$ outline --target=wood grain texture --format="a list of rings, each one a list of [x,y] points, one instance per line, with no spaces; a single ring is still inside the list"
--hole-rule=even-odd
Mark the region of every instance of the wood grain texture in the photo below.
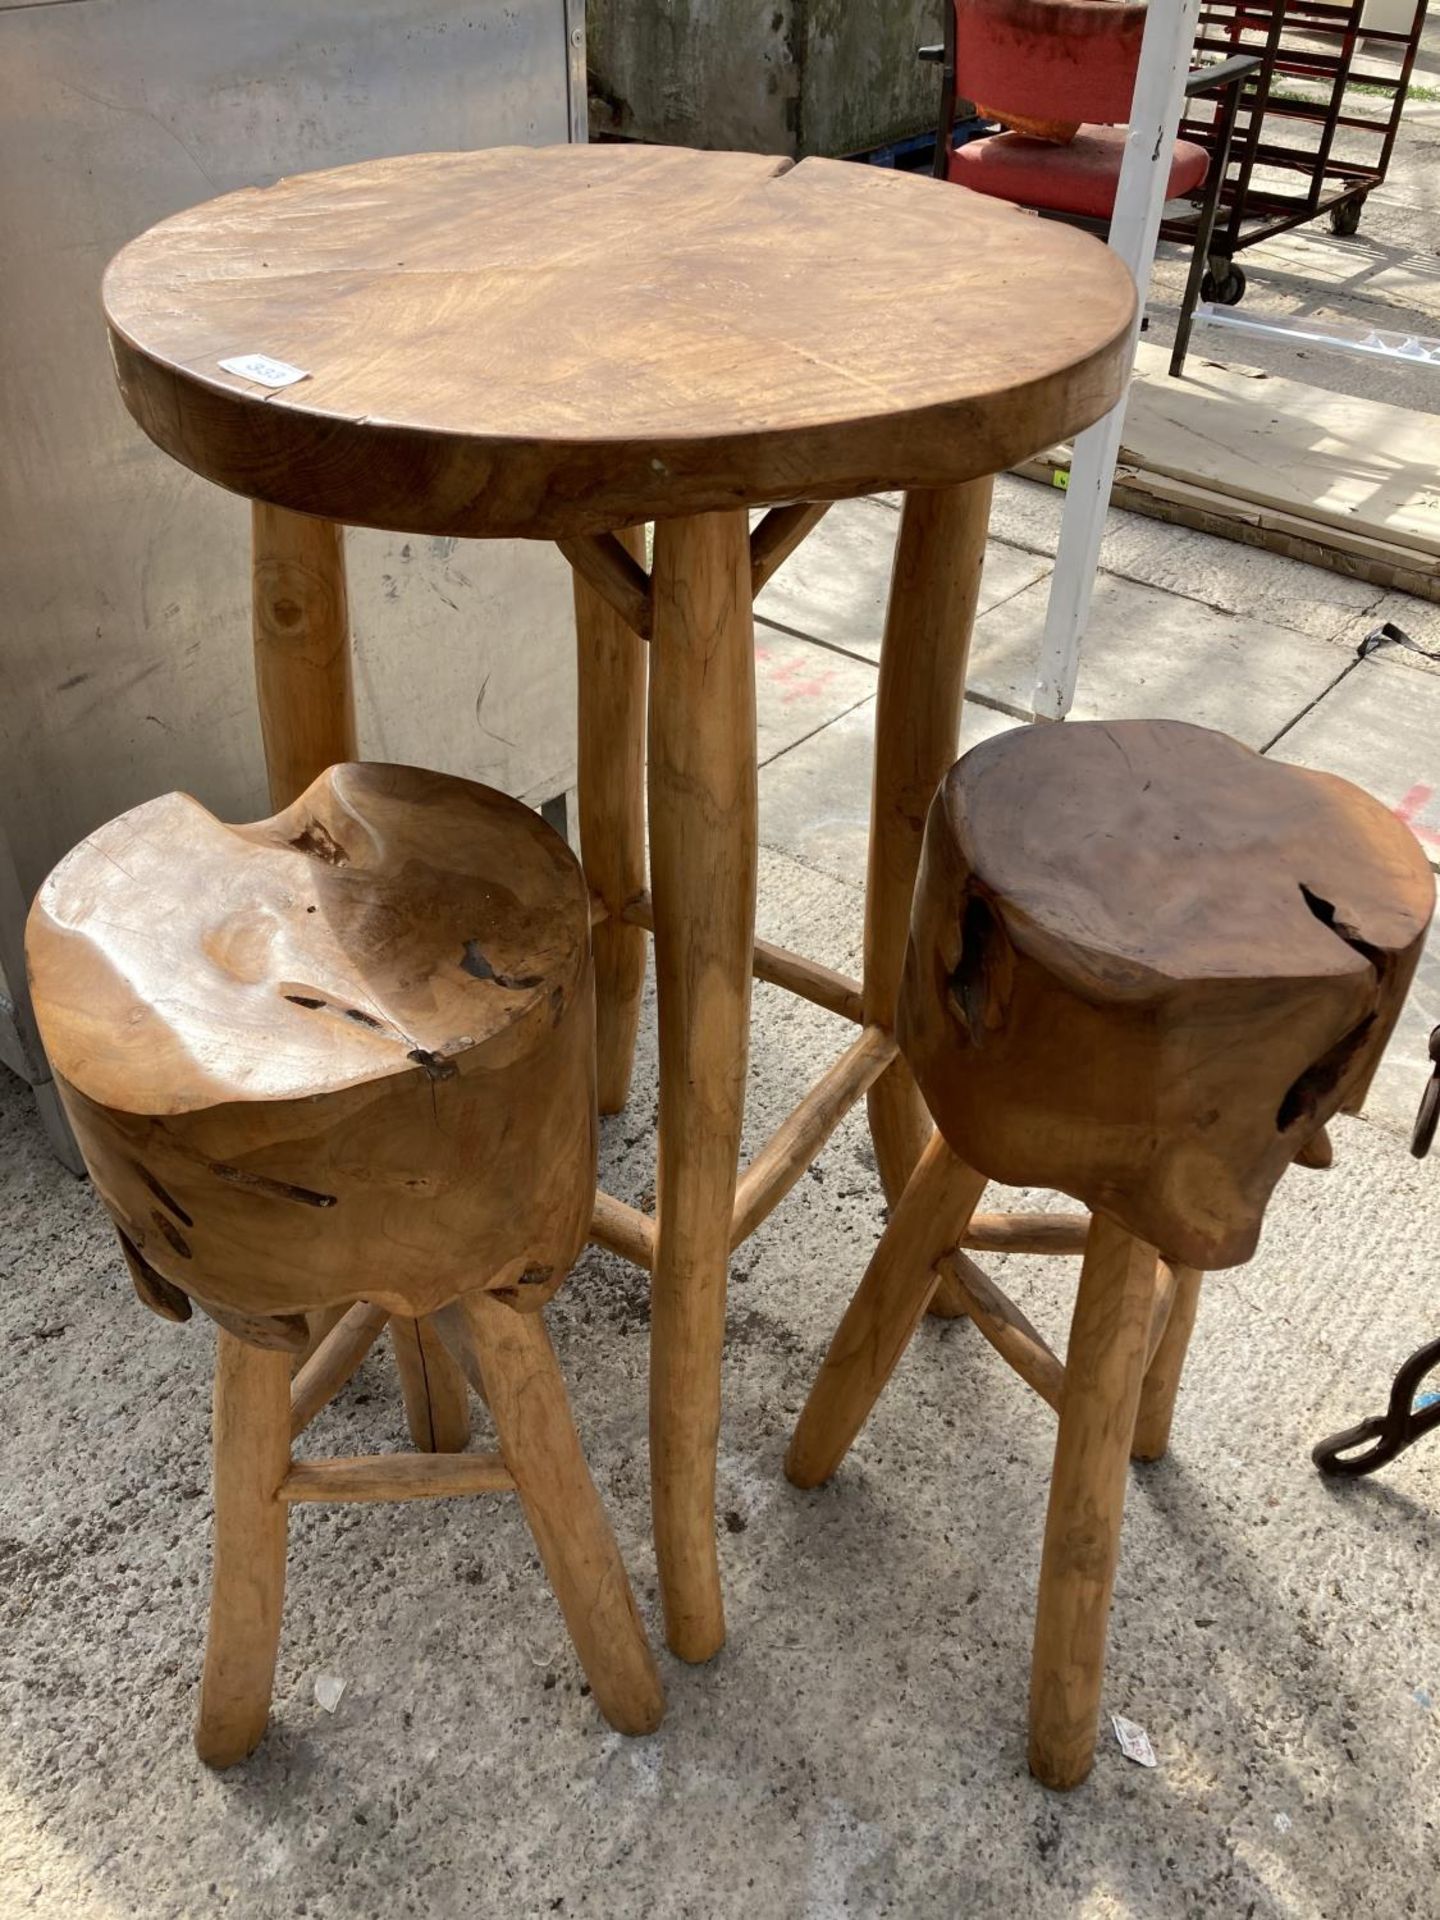
[[[956,1250],[940,1262],[940,1270],[953,1279],[963,1308],[978,1330],[1007,1363],[1053,1410],[1059,1410],[1064,1371],[1061,1361],[1023,1313],[977,1264]]]
[[[652,1270],[654,1261],[655,1222],[652,1217],[602,1191],[597,1191],[590,1233],[591,1241],[619,1254],[647,1271]]]
[[[739,511],[658,523],[654,549],[648,785],[660,1066],[656,1241],[652,1288],[651,1471],[657,1554],[670,1648],[684,1660],[705,1661],[724,1643],[724,1617],[715,1538],[714,1497],[727,1274],[747,1062],[757,856],[755,693],[747,516]]]
[[[426,1498],[443,1498],[513,1490],[514,1480],[499,1453],[474,1454],[396,1454],[319,1458],[294,1462],[280,1486],[278,1496],[284,1503],[367,1503]]]
[[[931,808],[897,1035],[937,1122],[956,1152],[1005,1184],[1050,1186],[1121,1220],[1173,1262],[1212,1271],[1250,1258],[1272,1188],[1300,1149],[1336,1111],[1356,1107],[1399,1015],[1434,905],[1434,880],[1414,836],[1380,804],[1343,780],[1264,759],[1224,736],[1176,721],[1134,721],[1020,729],[973,748],[949,776]]]
[[[751,564],[752,594],[757,597],[769,580],[827,513],[832,502],[794,502],[773,507],[753,530],[751,536]]]
[[[730,1240],[732,1248],[739,1246],[784,1198],[816,1158],[842,1118],[894,1058],[896,1048],[893,1036],[877,1028],[867,1028],[801,1099],[745,1169],[737,1183]]]
[[[325,1342],[344,1317],[347,1310],[343,1305],[334,1305],[307,1315],[307,1343],[299,1359],[302,1365],[310,1360]]]
[[[1089,1230],[1089,1216],[1084,1214],[1049,1212],[1045,1213],[977,1214],[971,1218],[960,1243],[967,1250],[1010,1253],[1053,1254],[1083,1254]]]
[[[252,604],[256,685],[271,804],[276,811],[289,807],[328,767],[357,759],[343,528],[330,523],[256,502],[252,509]]]
[[[635,636],[645,641],[651,637],[652,619],[649,577],[643,566],[643,528],[629,530],[640,535],[638,546],[612,533],[581,535],[557,543],[578,578],[590,586]]]
[[[224,1768],[242,1761],[260,1742],[267,1722],[280,1632],[285,1578],[287,1510],[277,1495],[289,1466],[290,1416],[290,1359],[284,1352],[259,1349],[222,1330],[218,1336],[213,1408],[214,1536],[210,1616],[195,1742],[200,1759],[211,1767]]]
[[[845,1313],[800,1416],[785,1459],[785,1474],[797,1487],[814,1487],[834,1474],[863,1425],[910,1340],[939,1279],[938,1263],[949,1253],[985,1188],[985,1177],[957,1160],[939,1135],[933,1134]]]
[[[384,1310],[361,1301],[347,1309],[319,1347],[313,1349],[295,1375],[291,1387],[290,1424],[291,1438],[296,1438],[351,1379],[386,1326],[388,1317]]]
[[[956,758],[967,664],[988,530],[992,482],[987,476],[963,487],[907,495],[896,548],[880,663],[866,896],[863,1011],[865,1021],[893,1031],[914,887],[927,815],[936,788]],[[867,1101],[872,1138],[887,1200],[896,1204],[931,1133],[931,1119],[903,1057],[871,1088]],[[941,1276],[931,1307],[942,1317],[955,1317],[961,1310],[947,1277]]]
[[[577,784],[581,852],[588,884],[606,912],[592,930],[596,1002],[597,1094],[601,1114],[619,1113],[628,1098],[646,962],[645,931],[623,919],[625,908],[646,891],[644,774],[648,656],[644,641],[604,594],[578,569],[573,582],[577,636],[578,730]],[[645,555],[645,529],[637,526],[613,536],[637,567]]]
[[[860,981],[791,950],[758,938],[753,942],[752,977],[780,987],[855,1024],[863,1024],[863,997]],[[630,923],[654,931],[653,903],[647,893],[634,900],[626,909],[623,917]]]
[[[446,776],[399,767],[336,767],[283,814],[247,827],[224,826],[182,794],[154,800],[100,829],[69,855],[41,889],[28,924],[28,950],[39,1022],[97,1189],[126,1238],[149,1265],[213,1314],[264,1318],[279,1338],[289,1315],[304,1346],[303,1312],[363,1297],[393,1313],[421,1313],[481,1284],[541,1302],[558,1286],[589,1232],[596,1162],[588,893],[577,860],[535,813],[501,795]]]
[[[1113,1580],[1118,1557],[1129,1459],[1152,1316],[1156,1253],[1107,1216],[1095,1214],[1070,1330],[1041,1567],[1032,1669],[1029,1755],[1031,1772],[1047,1786],[1067,1790],[1084,1780],[1093,1762]]]
[[[458,1453],[465,1449],[470,1435],[469,1393],[465,1377],[432,1325],[426,1320],[398,1314],[390,1319],[389,1333],[400,1377],[408,1427],[413,1444],[423,1452]]]
[[[167,219],[122,250],[105,276],[104,297],[121,394],[144,430],[178,460],[239,493],[343,523],[461,536],[570,537],[674,514],[955,483],[1001,470],[1101,416],[1122,390],[1134,287],[1119,260],[1091,237],[937,181],[832,161],[610,145],[433,154],[384,159],[235,193]],[[219,368],[220,358],[261,351],[306,371],[305,380],[273,393]]]
[[[1174,1290],[1164,1330],[1145,1373],[1130,1456],[1141,1463],[1162,1459],[1168,1448],[1174,1408],[1199,1306],[1203,1273],[1193,1267],[1173,1267]]]
[[[522,1313],[492,1295],[475,1292],[459,1303],[468,1323],[505,1464],[511,1474],[582,1665],[602,1714],[622,1733],[641,1734],[653,1731],[664,1715],[664,1695],[618,1547],[582,1454],[565,1390],[541,1315]]]

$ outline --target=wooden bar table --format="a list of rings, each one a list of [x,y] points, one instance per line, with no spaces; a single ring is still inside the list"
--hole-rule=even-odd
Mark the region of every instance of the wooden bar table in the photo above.
[[[452,153],[381,160],[233,194],[162,222],[119,254],[104,285],[115,364],[125,403],[148,435],[184,465],[254,501],[254,635],[258,694],[273,805],[287,805],[326,764],[356,756],[341,528],[348,524],[430,535],[554,539],[575,568],[580,670],[580,832],[594,901],[602,1107],[625,1101],[648,931],[655,942],[661,1063],[656,1217],[599,1195],[593,1237],[652,1270],[651,1465],[656,1541],[670,1646],[689,1661],[709,1658],[725,1639],[713,1509],[727,1265],[731,1251],[783,1197],[863,1092],[887,1195],[897,1197],[930,1129],[890,1037],[921,831],[934,786],[953,759],[994,474],[1094,422],[1121,393],[1134,288],[1117,258],[1091,237],[931,179],[834,161],[611,146]],[[906,491],[880,670],[863,982],[754,939],[757,825],[752,595],[834,501],[883,489]],[[860,1033],[737,1181],[752,974],[856,1022]],[[406,1391],[443,1443],[466,1416],[442,1346],[421,1324],[408,1346]],[[647,573],[644,523],[656,524]]]

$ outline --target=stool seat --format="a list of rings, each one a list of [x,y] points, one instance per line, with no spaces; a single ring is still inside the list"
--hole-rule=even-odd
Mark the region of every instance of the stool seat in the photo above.
[[[431,1074],[460,1071],[479,1046],[576,991],[585,965],[589,906],[583,879],[562,844],[529,807],[465,781],[409,767],[366,764],[333,767],[286,812],[254,824],[225,825],[185,793],[163,795],[97,830],[46,881],[33,942],[55,1010],[69,982],[64,1021],[55,1025],[55,1066],[87,1098],[138,1113],[176,1114],[235,1100],[280,1100],[321,1096],[429,1061]],[[126,914],[143,889],[146,912]]]
[[[355,1299],[357,1247],[383,1246],[364,1297],[398,1314],[428,1314],[468,1289],[524,1287],[530,1305],[546,1300],[584,1245],[592,1206],[596,1147],[590,1031],[589,899],[581,870],[562,840],[528,807],[470,782],[413,768],[362,764],[330,768],[285,812],[251,825],[224,825],[185,794],[164,795],[96,831],[64,860],[39,893],[27,936],[38,1018],[79,1141],[129,1251],[169,1283],[214,1309],[289,1315]],[[548,1087],[545,1103],[528,1097],[537,1076]],[[568,1173],[537,1183],[537,1165]]]
[[[899,1017],[900,1042],[943,1135],[962,1160],[1005,1184],[1052,1186],[1111,1214],[1169,1258],[1209,1271],[1250,1258],[1273,1185],[1332,1113],[1359,1105],[1402,1006],[1433,906],[1433,879],[1413,834],[1374,800],[1340,779],[1265,759],[1226,736],[1175,721],[1133,721],[1037,727],[1000,736],[965,755],[941,786],[928,822]]]

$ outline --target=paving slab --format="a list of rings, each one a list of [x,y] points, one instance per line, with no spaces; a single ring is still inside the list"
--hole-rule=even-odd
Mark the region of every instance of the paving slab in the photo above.
[[[755,640],[757,731],[758,756],[761,766],[873,694],[878,676],[875,666],[850,656],[789,635],[768,626],[757,626]]]
[[[1434,862],[1440,862],[1440,678],[1380,653],[1358,663],[1275,744],[1274,757],[1343,775],[1371,792],[1410,824]]]
[[[1081,657],[1074,718],[1171,717],[1220,728],[1258,749],[1325,691],[1344,667],[1343,655],[1328,643],[1260,619],[1219,611],[1177,595],[1107,573],[1096,581],[1090,622]],[[977,620],[970,670],[971,689],[994,704],[1029,713],[1049,593],[1048,580],[1028,589]]]
[[[1401,593],[1386,593],[1368,616],[1369,624],[1376,625],[1388,621],[1395,624],[1433,658],[1417,655],[1408,656],[1404,664],[1421,667],[1428,671],[1440,671],[1440,604]]]
[[[756,599],[758,618],[875,661],[879,658],[898,520],[894,509],[882,502],[868,499],[837,503]],[[1048,573],[1049,561],[992,539],[982,576],[980,608],[994,607]]]
[[[1374,611],[1385,596],[1385,588],[1305,564],[1290,558],[1133,513],[1113,514],[1099,554],[1102,569],[1197,601],[1224,613],[1244,615],[1269,625],[1287,627],[1320,639],[1361,639],[1380,616]]]
[[[1050,484],[1007,473],[995,477],[990,526],[991,537],[1027,550],[1054,557],[1058,544],[1066,496],[1064,490]],[[1107,517],[1107,528],[1116,524],[1125,516],[1112,508]]]
[[[1053,556],[1057,547],[1065,496],[1062,489],[1008,472],[995,476],[989,529],[990,539],[1033,552]],[[898,511],[903,505],[903,493],[890,493],[872,497]],[[1126,516],[1112,510],[1110,517],[1112,522]]]
[[[871,698],[763,768],[760,777],[760,839],[764,846],[786,852],[809,867],[859,888],[865,884],[874,741],[875,703]],[[1017,724],[1005,716],[966,701],[960,743],[962,751]]]

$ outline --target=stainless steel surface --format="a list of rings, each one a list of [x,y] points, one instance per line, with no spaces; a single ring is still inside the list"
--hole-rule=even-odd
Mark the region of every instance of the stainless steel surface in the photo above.
[[[390,152],[564,140],[585,123],[582,0],[508,0],[504,8],[445,0],[210,0],[76,0],[0,9],[0,325],[0,524],[5,530],[0,601],[0,832],[8,841],[22,901],[57,859],[99,821],[158,792],[183,787],[225,818],[253,818],[267,811],[250,660],[246,505],[183,471],[147,443],[119,405],[97,296],[103,265],[123,242],[168,213],[236,187]],[[469,773],[538,803],[574,781],[574,675],[569,570],[548,544],[469,544],[351,532],[349,539],[361,746],[364,753]]]

